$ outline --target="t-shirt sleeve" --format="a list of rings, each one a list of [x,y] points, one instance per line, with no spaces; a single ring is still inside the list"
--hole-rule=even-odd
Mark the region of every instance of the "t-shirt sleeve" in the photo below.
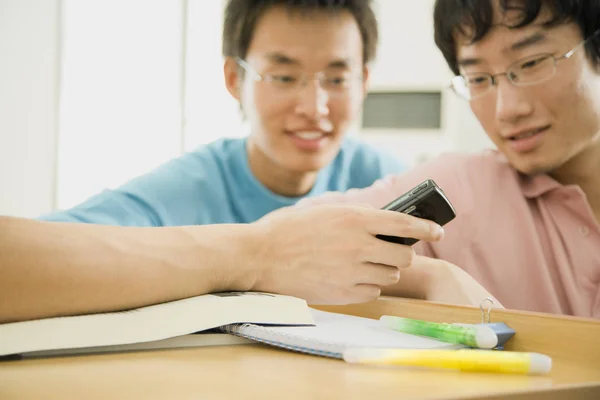
[[[344,144],[338,156],[333,162],[334,168],[330,168],[332,174],[336,183],[327,189],[331,191],[343,191],[352,188],[365,188],[370,186],[376,181],[388,175],[401,173],[407,170],[406,164],[397,156],[386,150],[361,141],[349,139]]]
[[[72,208],[43,215],[38,219],[49,221],[64,222],[77,222],[126,226],[157,226],[190,225],[202,220],[201,214],[211,207],[202,203],[202,199],[215,198],[215,194],[207,192],[215,189],[215,185],[210,183],[217,173],[206,160],[193,153],[171,160],[148,173],[133,179],[116,189],[103,191],[80,204]]]
[[[378,154],[378,160],[377,177],[378,179],[386,177],[386,176],[398,174],[406,172],[408,168],[407,164],[396,155],[388,152],[385,150],[381,150]]]

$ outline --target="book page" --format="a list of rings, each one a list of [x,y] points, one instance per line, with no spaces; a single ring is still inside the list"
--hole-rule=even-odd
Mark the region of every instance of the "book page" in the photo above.
[[[312,340],[345,345],[351,347],[362,347],[425,348],[456,347],[453,345],[445,342],[395,331],[385,327],[378,320],[328,312],[311,309],[311,313],[315,321],[316,328],[307,326],[303,327],[285,327],[269,328],[275,331]]]
[[[248,324],[223,327],[225,331],[247,338],[275,346],[301,352],[336,358],[341,358],[344,350],[350,348],[390,348],[407,349],[460,348],[465,346],[456,345],[429,338],[398,332],[385,327],[378,320],[328,312],[311,309],[311,313],[315,322],[316,326],[277,327],[270,327]]]
[[[234,323],[249,323],[291,325],[314,324],[309,309],[304,300],[288,296],[254,292],[229,292],[204,295],[125,311],[51,318],[4,324],[0,324],[0,356],[37,351],[130,344],[154,341],[185,335]]]

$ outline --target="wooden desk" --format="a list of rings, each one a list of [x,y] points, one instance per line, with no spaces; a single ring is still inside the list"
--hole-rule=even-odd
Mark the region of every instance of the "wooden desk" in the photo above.
[[[407,370],[350,365],[342,361],[294,353],[258,344],[66,357],[0,362],[0,399],[62,399],[75,398],[89,400],[111,398],[136,399],[168,398],[179,399],[221,398],[312,399],[452,399],[456,398],[505,399],[600,399],[600,321],[575,318],[560,318],[547,315],[494,310],[491,319],[504,321],[518,332],[509,347],[513,349],[544,352],[554,357],[554,368],[548,376],[531,376]],[[325,310],[377,318],[383,313],[424,318],[441,321],[480,321],[480,309],[434,304],[420,301],[383,298],[373,303],[340,307],[318,307]]]

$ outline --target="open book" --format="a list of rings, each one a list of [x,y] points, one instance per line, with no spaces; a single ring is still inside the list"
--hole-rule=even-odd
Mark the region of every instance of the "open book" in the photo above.
[[[196,332],[204,331],[235,323],[248,323],[264,325],[313,325],[314,322],[309,308],[304,300],[288,296],[255,292],[227,292],[206,295],[125,311],[43,319],[5,324],[0,324],[0,356],[19,354],[33,356],[42,355],[85,353],[147,349],[158,348],[244,343],[249,341],[223,333],[190,335]]]
[[[227,292],[200,296],[126,311],[45,319],[5,324],[0,324],[0,356],[18,354],[27,357],[125,351],[218,345],[246,344],[259,342],[295,351],[341,359],[344,350],[348,348],[374,347],[387,348],[452,348],[461,347],[432,339],[406,334],[388,329],[377,320],[321,311],[309,308],[304,300],[292,297],[258,292]]]

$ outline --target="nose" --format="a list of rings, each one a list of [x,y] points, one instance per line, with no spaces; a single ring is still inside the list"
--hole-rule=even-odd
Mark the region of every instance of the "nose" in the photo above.
[[[534,108],[525,88],[515,86],[503,78],[502,82],[498,82],[496,86],[496,118],[498,121],[505,122],[514,123],[532,114]]]
[[[323,89],[317,79],[308,80],[300,89],[297,97],[296,112],[309,118],[315,120],[325,117],[329,115],[329,95],[327,91]]]

